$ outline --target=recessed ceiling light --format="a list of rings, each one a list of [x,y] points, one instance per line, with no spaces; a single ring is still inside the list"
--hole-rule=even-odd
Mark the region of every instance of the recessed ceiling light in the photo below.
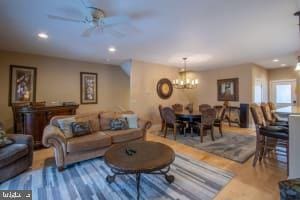
[[[115,52],[116,50],[116,48],[114,47],[109,47],[108,50],[110,52]]]
[[[39,37],[43,39],[47,39],[48,37],[49,36],[45,33],[39,33],[38,36]]]
[[[277,59],[273,59],[273,62],[279,62],[279,60]]]
[[[282,67],[288,66],[285,64],[281,64]]]

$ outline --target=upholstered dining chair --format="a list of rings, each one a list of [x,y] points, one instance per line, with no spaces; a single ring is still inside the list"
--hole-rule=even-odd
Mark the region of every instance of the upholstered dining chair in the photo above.
[[[272,112],[272,117],[276,119],[276,121],[288,121],[288,118],[286,117],[281,117],[277,114],[274,112]],[[273,111],[277,109],[275,103],[272,102],[268,102],[269,108],[270,106],[271,111]]]
[[[186,130],[185,123],[180,122],[176,121],[176,117],[175,113],[173,109],[169,107],[165,107],[163,108],[162,109],[162,116],[164,120],[165,123],[164,128],[164,137],[166,137],[168,131],[168,127],[169,128],[173,129],[173,132],[174,140],[176,140],[177,129],[182,129],[185,135],[185,128]]]
[[[158,107],[160,116],[161,118],[161,132],[165,131],[164,130],[165,123],[164,119],[162,115],[162,109],[163,109],[162,105],[159,105]]]
[[[201,123],[195,122],[198,124],[200,132],[200,142],[203,143],[204,132],[208,130],[210,130],[211,134],[211,138],[213,142],[214,140],[214,123],[216,119],[216,110],[212,108],[208,108],[208,109],[202,111],[201,119]]]
[[[266,157],[264,156],[268,153],[266,152],[275,151],[280,153],[282,152],[276,150],[278,146],[282,147],[286,149],[285,154],[287,157],[287,162],[288,160],[288,130],[286,127],[274,126],[267,126],[267,124],[264,118],[262,110],[260,106],[256,104],[251,104],[250,109],[255,124],[256,130],[256,149],[254,158],[253,163],[254,168],[257,162],[257,161],[261,162],[261,160]]]
[[[181,104],[173,104],[172,107],[175,112],[183,112],[183,105]]]
[[[214,122],[214,127],[218,127],[219,128],[219,132],[222,137],[223,135],[223,122],[225,117],[226,107],[224,106],[214,106],[214,110],[215,109],[217,114],[216,115],[216,120]]]
[[[268,125],[279,126],[283,126],[288,127],[288,122],[286,121],[279,121],[273,114],[272,116],[272,112],[269,104],[267,103],[261,103],[261,107],[263,114],[264,118]]]
[[[209,109],[210,107],[211,109],[211,106],[207,104],[203,104],[199,105],[199,111],[202,112],[205,110]]]

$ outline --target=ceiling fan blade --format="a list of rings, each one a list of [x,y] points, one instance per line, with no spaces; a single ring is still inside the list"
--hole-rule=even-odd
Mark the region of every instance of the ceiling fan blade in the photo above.
[[[111,17],[106,17],[102,19],[101,20],[101,21],[105,27],[106,26],[116,25],[118,24],[129,23],[130,20],[128,16],[115,16]]]
[[[48,15],[48,18],[51,19],[63,21],[66,21],[80,23],[86,23],[86,22],[85,20],[81,20],[70,18],[60,16],[52,15]]]
[[[113,37],[120,38],[124,37],[125,35],[125,34],[115,30],[112,28],[106,28],[102,31],[109,34],[113,36]]]
[[[95,29],[96,31],[96,28],[98,27],[94,26],[92,27],[91,27],[85,30],[81,35],[84,37],[90,37],[90,36]]]

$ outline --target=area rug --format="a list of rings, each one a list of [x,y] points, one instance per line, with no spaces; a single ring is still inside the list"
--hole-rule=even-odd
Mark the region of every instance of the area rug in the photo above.
[[[110,174],[110,170],[101,158],[95,159],[79,163],[71,166],[62,172],[58,172],[55,167],[48,167],[38,170],[30,171],[22,174],[0,185],[0,190],[32,190],[33,199],[53,200],[80,199],[86,200],[91,199],[111,200],[136,199],[136,185],[135,176],[131,175],[123,176],[117,176],[114,183],[109,185],[105,179],[108,174]],[[163,176],[159,175],[142,175],[141,180],[141,199],[174,199],[209,200],[213,199],[222,188],[233,178],[233,174],[209,165],[203,162],[199,162],[182,155],[176,155],[176,159],[171,166],[170,174],[175,175],[175,181],[171,184],[167,183]]]
[[[200,137],[196,136],[192,137],[189,133],[185,138],[183,135],[177,134],[176,141],[183,144],[214,154],[223,157],[240,163],[244,163],[246,161],[255,153],[256,145],[256,137],[251,135],[243,135],[232,133],[224,133],[222,138],[218,132],[214,134],[216,140],[212,142],[210,134],[208,131],[208,135],[204,137],[204,142],[200,144]],[[172,132],[167,135],[168,139],[174,140]],[[155,132],[150,132],[157,135],[161,135],[160,130]]]

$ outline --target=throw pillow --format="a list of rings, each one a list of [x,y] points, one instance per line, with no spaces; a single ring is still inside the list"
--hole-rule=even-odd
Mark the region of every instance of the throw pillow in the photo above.
[[[103,112],[101,113],[100,114],[100,126],[101,130],[105,131],[106,130],[110,130],[111,126],[110,128],[110,121],[116,118],[116,113],[114,112]]]
[[[110,126],[111,130],[123,130],[128,129],[128,124],[126,120],[127,119],[121,118],[116,118],[118,119],[114,119],[110,121]]]
[[[91,133],[91,129],[90,124],[89,122],[72,122],[71,124],[73,137],[74,136],[76,137],[86,135]]]
[[[128,126],[131,130],[132,129],[138,128],[138,118],[136,114],[123,114],[122,117],[126,119],[128,124]]]
[[[68,117],[70,118],[66,118],[58,119],[57,122],[59,126],[59,127],[67,138],[69,138],[73,137],[71,125],[73,122],[77,122],[76,121],[74,117]]]
[[[0,130],[0,148],[1,148],[14,143],[14,142],[13,140],[8,138],[6,135],[5,131],[1,129]]]

